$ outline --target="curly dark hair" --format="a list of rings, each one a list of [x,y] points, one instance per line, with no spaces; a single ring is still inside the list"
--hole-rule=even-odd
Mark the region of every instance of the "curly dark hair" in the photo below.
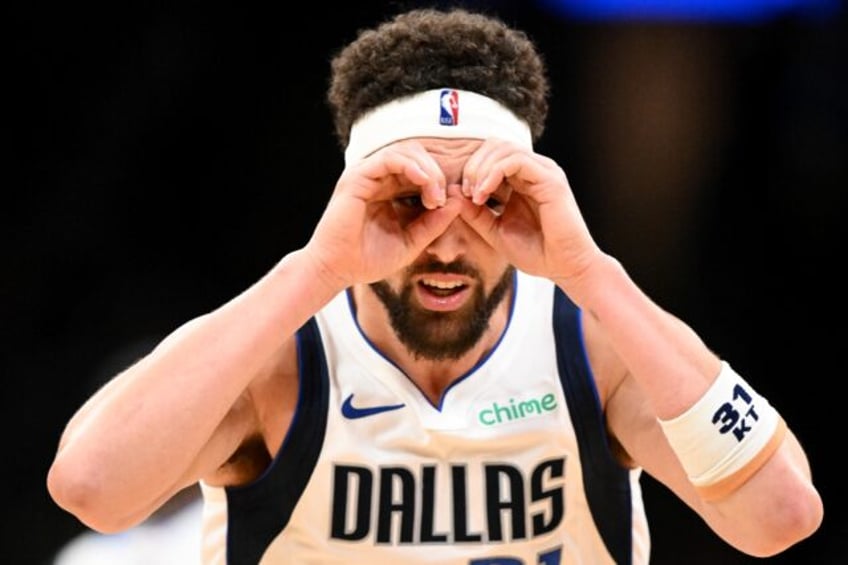
[[[356,39],[338,52],[331,61],[331,74],[327,97],[334,121],[336,135],[342,148],[347,146],[351,125],[364,113],[391,100],[419,92],[442,87],[473,91],[498,101],[528,123],[534,142],[543,132],[548,109],[549,84],[543,59],[526,33],[512,28],[496,17],[459,8],[445,9],[421,8],[399,14],[372,29],[360,30]]]

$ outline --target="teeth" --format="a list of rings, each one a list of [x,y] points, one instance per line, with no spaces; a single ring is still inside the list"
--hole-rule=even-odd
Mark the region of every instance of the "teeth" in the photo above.
[[[458,288],[464,285],[460,282],[447,282],[428,279],[424,279],[422,284],[440,289],[447,290]]]

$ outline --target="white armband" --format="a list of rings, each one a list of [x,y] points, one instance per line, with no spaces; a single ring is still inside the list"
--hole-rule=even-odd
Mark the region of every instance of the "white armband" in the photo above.
[[[786,424],[776,410],[724,361],[722,368],[714,383],[696,403],[682,414],[669,420],[658,420],[666,436],[691,481],[704,499],[715,500],[730,494],[745,482],[766,462],[779,446],[786,431]]]

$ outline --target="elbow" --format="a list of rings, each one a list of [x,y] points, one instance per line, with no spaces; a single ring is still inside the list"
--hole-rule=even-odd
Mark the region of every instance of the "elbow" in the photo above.
[[[768,556],[774,555],[783,551],[813,535],[822,524],[824,513],[823,503],[819,495],[813,488],[809,487],[810,492],[803,496],[796,497],[792,502],[775,511],[777,516],[772,527],[776,533],[773,537],[773,546]]]
[[[756,557],[772,557],[783,552],[814,534],[822,524],[824,512],[822,500],[817,492],[813,487],[808,485],[803,493],[796,492],[792,495],[787,494],[776,499],[760,517],[760,535],[748,539],[753,542],[752,547],[745,548],[746,552]]]
[[[101,533],[115,533],[125,530],[132,525],[120,517],[106,499],[109,498],[95,472],[88,472],[83,468],[69,464],[68,462],[57,459],[50,468],[47,477],[47,489],[54,502],[61,508],[74,516],[84,524],[90,528]]]

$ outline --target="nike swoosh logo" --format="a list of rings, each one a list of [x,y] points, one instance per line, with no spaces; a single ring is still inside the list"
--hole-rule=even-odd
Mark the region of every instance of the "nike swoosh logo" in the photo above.
[[[386,405],[375,406],[364,408],[360,408],[353,406],[352,401],[354,395],[350,394],[345,400],[341,408],[342,414],[345,417],[349,419],[356,419],[403,408],[406,404]]]

